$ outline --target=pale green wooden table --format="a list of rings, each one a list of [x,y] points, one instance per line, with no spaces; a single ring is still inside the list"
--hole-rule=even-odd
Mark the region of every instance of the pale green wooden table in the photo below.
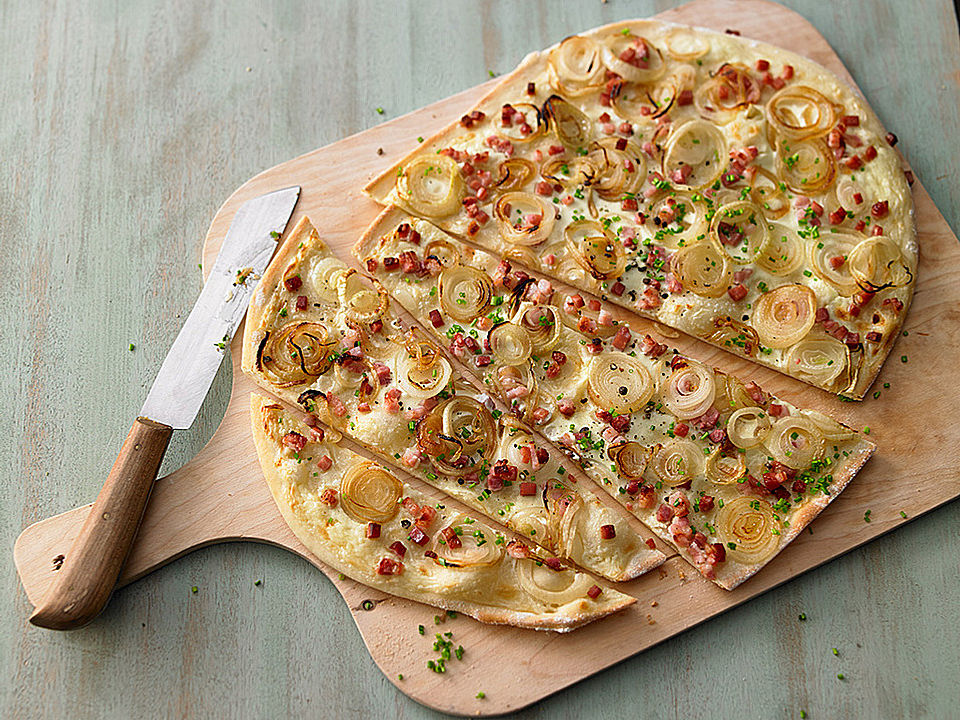
[[[338,594],[321,574],[287,553],[265,546],[230,544],[198,551],[121,592],[103,616],[87,629],[61,635],[26,625],[29,608],[8,553],[24,525],[92,500],[162,358],[199,290],[199,244],[217,207],[237,185],[262,169],[453,93],[512,67],[526,52],[605,21],[647,15],[679,3],[582,0],[575,2],[316,2],[302,6],[242,0],[215,2],[42,2],[8,0],[0,3],[0,355],[5,371],[0,378],[0,548],[0,718],[301,717],[428,717],[436,715],[398,694],[373,665]],[[960,503],[955,502],[831,564],[551,698],[522,717],[579,718],[801,717],[947,718],[960,716]],[[838,51],[954,229],[960,228],[960,47],[950,0],[795,1],[787,3],[811,20]],[[175,435],[166,470],[187,460],[211,434],[227,402],[228,374],[224,367],[193,431]]]

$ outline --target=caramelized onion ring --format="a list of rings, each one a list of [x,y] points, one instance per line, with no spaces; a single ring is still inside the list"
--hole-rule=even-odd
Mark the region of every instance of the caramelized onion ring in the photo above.
[[[492,279],[483,271],[468,265],[459,264],[442,269],[439,278],[440,306],[448,316],[460,322],[469,322],[486,312],[490,304],[493,293]]]
[[[656,455],[654,470],[665,486],[672,487],[682,485],[688,482],[700,473],[703,454],[698,446],[690,440],[684,439],[674,439],[669,441],[660,448]]]
[[[770,418],[762,408],[753,406],[738,408],[727,421],[726,430],[728,438],[732,444],[741,449],[750,449],[759,445],[769,432],[771,425]]]
[[[575,97],[586,93],[602,84],[604,67],[601,61],[599,44],[591,38],[576,35],[565,38],[549,55],[548,62],[552,87],[563,95]]]
[[[786,359],[785,368],[788,373],[810,383],[829,388],[840,375],[846,371],[849,364],[850,349],[846,344],[830,337],[808,338],[797,343],[791,347]]]
[[[727,159],[726,142],[722,134],[714,125],[703,120],[695,119],[682,124],[671,133],[665,146],[661,165],[664,178],[670,180],[675,172],[687,165],[691,170],[686,182],[681,184],[694,188],[702,188],[715,182],[724,169]]]
[[[629,480],[638,480],[642,477],[650,459],[650,449],[634,441],[629,441],[610,446],[607,454],[614,463],[621,478]]]
[[[588,374],[588,395],[598,408],[621,414],[636,412],[645,406],[653,394],[655,387],[649,372],[643,363],[638,359],[619,352],[608,352],[595,357]]]
[[[536,177],[537,168],[531,161],[524,158],[512,157],[501,162],[497,169],[496,188],[498,192],[511,192],[520,190]]]
[[[812,462],[821,458],[824,450],[823,437],[818,427],[808,418],[798,415],[782,417],[774,423],[769,433],[764,440],[764,444],[774,459],[788,467],[799,470],[809,468]]]
[[[571,223],[564,228],[565,247],[577,264],[597,280],[610,280],[622,275],[627,262],[626,253],[623,245],[612,233],[591,220],[578,220]]]
[[[541,115],[557,138],[565,147],[574,151],[586,148],[590,141],[593,131],[593,125],[589,118],[576,107],[558,95],[553,95],[545,101],[541,111]]]
[[[464,514],[458,513],[449,520],[444,529],[451,528],[459,541],[455,547],[445,540],[443,532],[436,532],[427,549],[434,553],[434,562],[444,567],[456,568],[488,567],[498,564],[503,556],[503,545],[495,542],[496,531],[486,525],[477,523]]]
[[[768,228],[767,239],[756,256],[756,264],[771,274],[781,277],[795,272],[802,265],[804,258],[804,243],[794,230],[788,226],[777,223],[769,223]]]
[[[432,154],[414,159],[402,169],[396,183],[397,192],[400,203],[415,214],[430,218],[441,218],[446,217],[458,211],[465,193],[465,188],[458,164],[446,155]]]
[[[836,163],[833,153],[821,138],[795,142],[779,142],[776,149],[777,173],[790,190],[798,194],[808,196],[817,195],[830,186],[836,174]]]
[[[491,350],[498,362],[504,365],[519,365],[525,363],[532,356],[533,348],[530,336],[522,327],[511,322],[503,322],[496,325],[489,331],[488,338]]]
[[[785,348],[795,344],[805,337],[814,325],[817,306],[815,293],[808,287],[796,284],[791,284],[778,287],[761,296],[755,305],[752,316],[752,323],[762,344],[770,348]]]
[[[746,462],[744,454],[737,452],[724,452],[719,448],[715,448],[707,459],[705,465],[705,474],[710,481],[717,485],[727,485],[735,483],[746,475]]]
[[[726,254],[715,240],[710,239],[680,248],[671,259],[672,270],[682,284],[683,288],[703,297],[718,297],[724,294],[730,285],[732,270]]]
[[[628,81],[639,83],[649,83],[659,78],[665,72],[666,66],[661,50],[652,44],[649,40],[628,34],[618,32],[609,35],[603,39],[601,47],[601,55],[604,63],[609,69]],[[620,59],[621,55],[630,48],[635,48],[637,40],[642,40],[646,45],[648,52],[647,68],[642,68]]]
[[[885,235],[868,237],[856,245],[850,253],[847,260],[851,277],[862,290],[874,293],[884,289],[900,287],[910,283],[913,277],[913,273],[904,261],[899,247]]]
[[[258,366],[276,387],[290,387],[303,384],[309,380],[324,374],[330,367],[332,354],[337,344],[324,325],[313,322],[293,322],[268,335],[261,344],[258,356]]]
[[[523,246],[533,246],[541,244],[551,235],[556,219],[556,211],[546,201],[531,193],[515,191],[506,193],[499,198],[494,207],[494,214],[497,220],[500,235],[507,242]]]
[[[790,85],[776,92],[767,102],[766,113],[770,129],[777,136],[792,140],[802,140],[827,134],[837,124],[837,112],[835,106],[818,91],[810,87],[801,85]]]
[[[728,557],[736,562],[748,565],[759,564],[775,553],[780,544],[780,537],[777,519],[771,506],[763,499],[741,496],[727,502],[718,512],[716,520],[717,534],[727,548]]]
[[[592,578],[582,573],[577,573],[570,569],[554,570],[538,559],[518,559],[516,567],[519,586],[529,596],[548,608],[558,608],[576,600],[584,600],[587,596],[587,592],[593,584]]]
[[[395,517],[399,509],[403,486],[401,482],[377,463],[366,461],[353,464],[342,477],[340,487],[340,505],[350,517],[359,522],[369,522],[384,523]]]
[[[661,394],[665,407],[682,421],[699,417],[708,411],[716,398],[716,383],[713,369],[699,362],[689,361],[674,369],[666,380]]]

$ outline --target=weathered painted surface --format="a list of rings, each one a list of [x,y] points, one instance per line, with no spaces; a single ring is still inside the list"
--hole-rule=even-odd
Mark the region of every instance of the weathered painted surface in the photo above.
[[[199,246],[210,219],[226,195],[255,172],[381,121],[431,102],[512,67],[526,52],[598,23],[664,10],[673,2],[353,2],[349,0],[277,7],[257,2],[9,2],[0,2],[0,195],[0,356],[8,370],[0,380],[0,465],[7,475],[0,489],[0,544],[8,549],[25,524],[92,499],[167,348],[199,289]],[[0,572],[0,717],[422,717],[434,715],[397,693],[371,662],[337,593],[320,573],[279,549],[229,544],[200,551],[124,590],[101,619],[82,631],[62,636],[25,625],[29,609],[8,554]],[[566,691],[522,715],[532,717],[800,717],[945,717],[957,714],[960,506],[955,502],[831,564]],[[841,56],[955,230],[960,226],[960,118],[960,47],[950,2],[905,3],[888,0],[834,3],[786,2],[815,23]],[[214,431],[229,391],[225,367],[193,431],[176,436],[165,466],[170,470],[191,456]]]

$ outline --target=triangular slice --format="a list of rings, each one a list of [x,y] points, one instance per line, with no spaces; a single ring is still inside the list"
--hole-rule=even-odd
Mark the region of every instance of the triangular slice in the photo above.
[[[895,341],[912,296],[918,259],[911,193],[892,142],[867,104],[831,72],[800,56],[753,40],[653,21],[628,21],[592,30],[528,57],[458,123],[433,136],[371,183],[366,190],[380,203],[397,205],[485,249],[701,339],[834,393],[862,400]]]
[[[536,556],[526,545],[501,533],[472,516],[436,502],[410,485],[403,477],[330,441],[282,406],[255,393],[251,397],[252,430],[263,472],[282,516],[298,538],[321,561],[357,581],[388,593],[469,615],[482,622],[561,632],[571,630],[633,604],[635,598],[597,584],[587,575],[572,569],[551,569],[556,559]],[[435,533],[431,542],[423,547],[409,540],[411,526]]]
[[[534,279],[395,207],[384,211],[353,250],[359,261],[413,316],[428,319],[425,324],[481,382],[483,387],[578,462],[598,484],[662,538],[670,542],[707,577],[729,590],[744,581],[780,552],[843,489],[871,454],[875,446],[861,435],[822,414],[798,408],[768,394],[751,381],[746,383],[668,348],[648,335],[638,339],[597,302],[591,306],[578,295],[563,296],[547,281]]]
[[[306,217],[293,230],[266,271],[251,302],[245,328],[242,367],[260,385],[340,431],[387,462],[414,473],[419,478],[554,553],[610,580],[629,580],[661,564],[666,557],[632,528],[627,516],[599,501],[588,482],[580,482],[561,465],[562,455],[537,443],[527,430],[493,408],[493,402],[457,378],[450,363],[425,333],[405,332],[384,289],[366,284],[326,247]],[[415,539],[423,544],[434,538],[423,535]]]

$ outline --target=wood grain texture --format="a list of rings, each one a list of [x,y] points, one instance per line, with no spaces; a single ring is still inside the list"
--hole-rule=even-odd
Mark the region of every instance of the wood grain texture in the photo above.
[[[258,170],[378,122],[377,105],[392,116],[436,100],[510,67],[528,50],[605,21],[648,14],[670,3],[578,3],[545,18],[527,3],[378,5],[336,2],[266,11],[256,3],[0,4],[5,42],[1,48],[0,203],[3,270],[20,281],[4,285],[1,298],[5,361],[15,370],[0,382],[7,439],[0,449],[10,477],[0,491],[0,529],[9,546],[24,524],[92,498],[115,450],[110,443],[139,402],[199,287],[195,271],[198,241],[224,195]],[[291,555],[258,547],[231,545],[200,551],[124,591],[105,617],[65,639],[23,626],[28,607],[8,563],[2,570],[9,602],[0,609],[0,715],[15,717],[213,716],[224,717],[430,715],[395,692],[372,666],[334,589]],[[796,717],[801,706],[813,716],[948,717],[957,698],[956,594],[956,503],[829,566],[577,686],[527,714],[553,717],[730,716],[749,706],[755,715]],[[948,3],[810,3],[794,3],[831,40],[885,123],[897,132],[916,171],[954,226],[960,209],[956,166],[958,52],[956,23]],[[193,455],[218,421],[230,388],[225,370],[194,434],[175,439],[170,467]],[[325,57],[343,64],[342,76],[331,80],[317,70]],[[75,309],[68,323],[49,319],[64,304]],[[426,43],[415,40],[430,26],[444,28]]]
[[[36,607],[29,619],[35,626],[58,630],[72,630],[87,624],[102,611],[114,590],[126,560],[132,548],[155,481],[173,430],[170,426],[139,416],[134,422],[98,495],[79,530],[64,551],[44,558],[48,570],[51,563],[57,567],[49,584],[35,602]]]

